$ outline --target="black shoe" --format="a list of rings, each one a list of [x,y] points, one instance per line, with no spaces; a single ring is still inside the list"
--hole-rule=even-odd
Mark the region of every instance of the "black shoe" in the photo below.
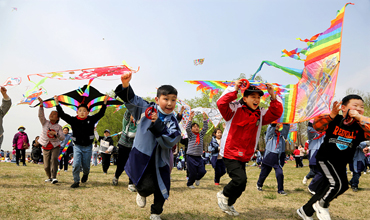
[[[354,185],[352,188],[353,192],[357,192],[358,191],[358,187],[354,187]]]
[[[280,191],[279,193],[278,191],[278,194],[286,196],[288,194],[284,191]]]
[[[85,183],[88,179],[88,175],[83,175],[82,180],[81,178],[81,183]]]
[[[79,186],[79,182],[74,182],[71,186],[71,188],[78,188]]]

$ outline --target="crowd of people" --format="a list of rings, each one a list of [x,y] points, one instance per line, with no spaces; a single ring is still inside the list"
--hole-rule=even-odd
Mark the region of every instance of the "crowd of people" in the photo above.
[[[283,168],[287,160],[293,160],[293,155],[285,155],[285,144],[289,130],[289,124],[276,123],[283,113],[282,99],[276,95],[272,84],[266,84],[271,101],[267,110],[259,106],[263,92],[255,86],[250,86],[244,91],[240,100],[236,101],[239,89],[243,84],[243,80],[237,80],[234,85],[227,88],[217,102],[217,106],[225,122],[223,131],[215,127],[208,149],[204,150],[204,137],[208,129],[207,115],[203,113],[203,127],[193,121],[195,113],[191,111],[186,130],[187,139],[182,139],[179,124],[182,118],[183,109],[177,114],[173,114],[177,98],[177,91],[172,85],[164,85],[158,88],[155,103],[150,103],[135,94],[130,82],[133,74],[129,73],[121,76],[121,83],[114,91],[115,95],[122,99],[127,109],[123,117],[122,126],[122,133],[118,142],[116,162],[117,167],[111,183],[116,186],[124,170],[129,178],[128,190],[136,193],[136,204],[142,208],[146,206],[146,198],[154,193],[154,200],[151,206],[150,219],[159,219],[165,202],[169,197],[172,166],[186,170],[187,181],[186,186],[195,191],[206,173],[205,164],[210,163],[214,170],[214,184],[219,185],[222,177],[226,174],[232,179],[215,196],[220,210],[232,216],[238,216],[239,212],[235,209],[234,205],[246,189],[247,180],[246,163],[255,158],[256,164],[261,170],[256,185],[257,191],[263,191],[263,184],[270,173],[274,168],[277,181],[277,194],[285,196]],[[297,168],[303,167],[302,158],[308,152],[310,172],[301,180],[304,185],[312,178],[308,188],[313,197],[296,211],[302,219],[312,219],[314,212],[321,219],[330,219],[329,206],[333,199],[344,193],[350,184],[353,191],[357,191],[361,174],[368,164],[369,148],[365,141],[370,138],[370,119],[364,116],[364,103],[359,95],[347,95],[340,103],[335,102],[330,113],[319,116],[308,123],[308,141],[306,149],[297,146],[293,153]],[[71,161],[69,157],[73,152],[72,166],[73,182],[70,188],[77,188],[88,181],[91,165],[97,166],[100,157],[104,174],[107,174],[115,147],[109,129],[105,130],[101,137],[96,130],[95,125],[105,114],[108,95],[97,114],[90,115],[90,107],[82,102],[77,108],[77,116],[67,115],[59,104],[58,96],[54,96],[57,111],[52,111],[47,119],[44,114],[43,100],[38,98],[40,103],[38,116],[41,124],[41,133],[32,143],[32,158],[34,162],[43,163],[47,182],[54,184],[58,183],[57,174],[58,169],[66,171]],[[18,166],[20,162],[26,167],[25,150],[31,146],[24,126],[20,126],[13,139],[15,162]],[[0,117],[0,144],[3,137],[2,119],[10,107],[11,101],[4,87],[0,87],[3,98]],[[268,125],[265,138],[266,147],[263,156],[257,148],[262,125]],[[348,163],[353,175],[352,179],[348,181],[345,168]],[[69,124],[71,128],[59,125],[60,118]],[[184,144],[184,149],[178,147],[178,143]],[[59,154],[63,157],[58,161]],[[5,157],[10,157],[9,151]]]

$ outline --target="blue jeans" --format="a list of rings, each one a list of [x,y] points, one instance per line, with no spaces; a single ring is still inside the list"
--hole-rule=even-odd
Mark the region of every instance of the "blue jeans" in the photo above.
[[[93,162],[94,166],[98,166],[97,165],[98,151],[94,151],[92,155],[93,155]]]
[[[74,157],[73,162],[73,176],[74,182],[80,182],[80,174],[81,164],[82,166],[84,175],[88,175],[90,170],[90,165],[92,153],[92,144],[91,144],[87,146],[76,145],[75,143],[74,147],[74,151],[73,156]]]

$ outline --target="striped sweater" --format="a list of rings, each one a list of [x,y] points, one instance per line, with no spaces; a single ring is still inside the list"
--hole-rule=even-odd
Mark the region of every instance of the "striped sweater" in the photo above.
[[[196,144],[196,137],[197,137],[191,130],[192,121],[189,121],[187,125],[186,130],[188,137],[188,148],[186,154],[188,155],[197,156],[201,156],[203,153],[203,138],[205,135],[208,129],[208,124],[206,120],[204,121],[203,122],[203,127],[201,131],[199,132],[200,142],[199,144]]]

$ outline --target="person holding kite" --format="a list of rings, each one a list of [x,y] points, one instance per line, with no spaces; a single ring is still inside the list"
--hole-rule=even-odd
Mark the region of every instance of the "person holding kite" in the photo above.
[[[106,95],[103,102],[100,111],[92,116],[89,115],[91,108],[87,105],[92,103],[88,101],[102,95],[96,89],[96,93],[90,86],[90,93],[88,97],[84,96],[81,96],[79,104],[77,107],[77,116],[73,117],[65,113],[62,108],[59,104],[58,96],[54,96],[54,98],[59,116],[67,123],[70,124],[73,131],[72,139],[74,143],[73,168],[73,176],[74,182],[71,186],[71,188],[75,188],[79,187],[80,181],[80,169],[82,164],[83,172],[83,176],[80,182],[85,183],[88,179],[90,169],[90,165],[92,153],[92,144],[94,140],[94,127],[97,121],[98,121],[104,116],[108,99],[110,96]]]
[[[206,172],[205,168],[204,161],[201,157],[203,153],[203,140],[206,133],[208,129],[208,124],[206,115],[203,111],[203,128],[199,133],[199,125],[196,123],[192,123],[193,118],[195,114],[194,110],[190,114],[189,120],[187,125],[186,130],[188,137],[188,149],[186,153],[187,167],[189,173],[189,177],[187,183],[187,187],[191,189],[195,189],[194,182],[196,186],[199,186],[201,177],[202,179]]]
[[[60,148],[60,144],[65,138],[63,131],[62,126],[58,124],[59,120],[59,115],[57,111],[52,111],[49,116],[49,120],[45,119],[43,101],[39,96],[38,98],[40,104],[38,116],[40,121],[42,125],[42,132],[38,141],[42,145],[43,153],[44,168],[48,179],[45,180],[45,182],[58,183],[56,177],[58,170],[58,159]]]
[[[12,104],[10,97],[7,94],[7,89],[3,86],[1,86],[0,91],[3,97],[1,106],[0,107],[0,150],[3,140],[3,135],[4,131],[3,124],[3,118],[6,114],[10,108]]]
[[[149,103],[140,97],[136,96],[130,84],[132,73],[121,75],[121,84],[116,87],[115,94],[121,98],[137,123],[137,130],[134,142],[125,167],[125,171],[136,186],[137,193],[136,202],[140,208],[144,208],[146,204],[146,199],[149,195],[154,194],[154,203],[151,207],[151,212],[150,219],[161,219],[160,215],[163,211],[163,207],[165,200],[169,198],[170,184],[170,157],[172,156],[171,149],[181,139],[181,131],[175,116],[173,112],[176,105],[177,91],[172,85],[162,85],[157,90],[157,97],[155,97],[156,103]]]
[[[354,155],[358,145],[363,141],[370,138],[370,118],[363,116],[364,112],[364,102],[361,96],[355,95],[348,95],[339,102],[335,101],[331,110],[330,114],[325,114],[315,118],[313,125],[314,129],[319,132],[327,131],[323,142],[316,155],[316,162],[319,169],[324,175],[322,187],[318,188],[315,195],[303,206],[297,210],[298,215],[303,219],[313,219],[312,217],[315,212],[319,219],[331,219],[329,211],[330,202],[348,190],[348,181],[346,171],[346,165],[353,160]],[[342,116],[338,113],[342,109]]]
[[[263,92],[255,86],[243,85],[245,80],[236,80],[234,86],[228,86],[218,100],[217,105],[221,114],[227,123],[221,141],[220,154],[223,158],[226,168],[231,180],[221,191],[217,193],[218,205],[222,211],[230,215],[236,216],[240,214],[234,208],[234,204],[246,188],[247,178],[245,170],[246,164],[253,156],[259,140],[262,125],[269,124],[281,117],[283,110],[282,102],[279,96],[274,93],[274,88],[272,84],[267,83],[266,86],[271,99],[270,105],[268,110],[260,107],[259,106]],[[246,88],[244,92],[243,97],[240,101],[235,101],[240,87]]]
[[[266,145],[264,157],[262,161],[261,170],[257,184],[257,189],[262,192],[262,187],[266,179],[270,173],[273,167],[274,168],[277,181],[278,185],[278,194],[283,195],[288,195],[284,190],[284,180],[283,169],[282,169],[285,164],[285,148],[286,140],[288,136],[290,125],[288,124],[280,124],[273,123],[268,126],[265,137]]]

